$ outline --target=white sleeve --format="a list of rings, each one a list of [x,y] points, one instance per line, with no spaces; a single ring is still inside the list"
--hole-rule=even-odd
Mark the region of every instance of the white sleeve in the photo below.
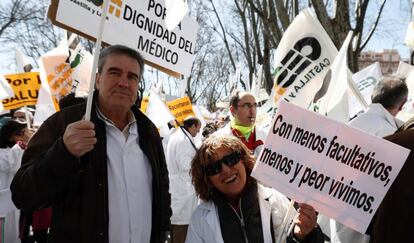
[[[203,243],[207,242],[202,237],[202,235],[200,231],[201,227],[208,227],[205,225],[203,226],[200,219],[201,215],[196,211],[193,212],[188,229],[185,243]]]

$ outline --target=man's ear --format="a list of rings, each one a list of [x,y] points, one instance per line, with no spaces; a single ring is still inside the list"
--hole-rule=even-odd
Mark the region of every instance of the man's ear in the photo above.
[[[405,101],[401,103],[398,109],[398,111],[401,111],[406,102],[407,101]]]
[[[230,111],[233,115],[235,108],[233,106],[230,106]]]
[[[99,90],[100,80],[100,74],[98,73],[96,73],[95,78],[95,89]]]

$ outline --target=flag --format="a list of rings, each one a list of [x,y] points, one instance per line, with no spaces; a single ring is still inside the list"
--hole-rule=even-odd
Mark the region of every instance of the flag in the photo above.
[[[252,93],[256,100],[256,102],[260,103],[261,102],[269,99],[269,94],[268,96],[267,92],[263,86],[263,69],[261,64],[258,70],[257,75],[258,76],[254,75],[253,77],[253,80],[251,89],[251,93]]]
[[[414,21],[411,21],[408,25],[407,29],[404,43],[411,49],[414,49]]]
[[[400,61],[399,64],[398,68],[396,72],[397,75],[402,75],[400,76],[407,77],[409,73],[409,72],[414,71],[414,66],[404,62]]]
[[[251,93],[252,93],[254,97],[258,97],[260,92],[262,80],[262,73],[263,67],[264,66],[260,65],[257,72],[257,76],[255,75],[253,75],[253,80],[251,88]],[[258,99],[257,102],[259,102]]]
[[[15,50],[16,66],[18,74],[19,73],[32,71],[31,70],[33,67],[32,63],[29,57],[22,53],[18,47],[16,45],[15,48],[14,46]],[[27,69],[24,67],[28,66],[31,65],[31,67],[32,68]]]
[[[52,96],[51,88],[49,84],[54,82],[60,76],[63,70],[61,70],[62,66],[64,68],[67,59],[69,55],[66,34],[61,43],[55,48],[40,57],[38,61],[39,66],[39,70],[41,82],[38,99],[36,106],[36,111],[33,124],[37,126],[41,125],[49,116],[56,112],[57,109],[54,98]],[[61,71],[61,72],[57,73],[55,71]]]
[[[12,88],[7,81],[3,75],[0,75],[0,100],[1,100],[12,97],[15,95],[13,90]],[[1,101],[0,104],[0,115],[3,114],[4,108],[4,107]]]
[[[184,18],[188,11],[188,6],[186,0],[165,0],[166,12],[166,16],[165,20],[166,28],[170,31],[174,30],[183,18]]]
[[[238,89],[238,82],[240,79],[240,64],[239,62],[236,66],[236,69],[234,74],[230,74],[228,83],[229,91],[229,96],[231,97]]]
[[[347,62],[347,57],[348,47],[352,39],[353,32],[349,32],[347,37],[344,42],[338,54],[334,60],[331,66],[326,75],[320,88],[314,97],[313,102],[317,104],[319,101],[319,107],[317,110],[318,113],[325,115],[333,119],[346,123],[349,121],[348,94],[348,80],[350,79]]]
[[[72,86],[72,90],[76,95],[76,97],[82,96],[83,97],[87,96],[91,79],[92,66],[93,62],[93,57],[91,53],[87,51],[82,48],[75,56],[71,55],[69,60],[72,71],[72,76],[71,74],[72,82],[71,80]]]
[[[285,32],[275,53],[275,69],[273,70],[275,95],[273,96],[276,105],[279,99],[283,99],[302,107],[307,108],[319,87],[320,87],[324,77],[337,53],[337,50],[330,38],[309,7],[300,13],[294,20]]]
[[[179,81],[179,97],[182,97],[186,96],[187,86],[187,79],[183,78],[180,80]]]
[[[381,68],[379,62],[376,62],[352,75],[352,79],[355,84],[357,88],[361,93],[366,103],[369,104],[371,103],[371,95],[376,84],[382,77]],[[354,117],[358,113],[364,109],[364,108],[357,99],[354,95],[349,95],[349,112],[350,118]]]
[[[155,124],[157,128],[159,128],[172,120],[176,120],[175,119],[166,105],[161,99],[154,91],[150,91],[149,100],[149,102],[146,110],[146,114],[151,121]]]
[[[15,95],[13,90],[12,88],[3,75],[0,75],[0,100],[5,99],[11,97],[13,97]]]

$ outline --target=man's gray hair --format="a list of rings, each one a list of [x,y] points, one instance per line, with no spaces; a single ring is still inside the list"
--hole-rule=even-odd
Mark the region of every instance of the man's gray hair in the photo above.
[[[388,75],[378,82],[374,88],[373,93],[371,97],[372,103],[378,103],[382,105],[385,109],[395,108],[399,106],[406,101],[408,94],[408,88],[404,78],[400,76],[396,75]]]
[[[131,58],[136,60],[138,62],[140,69],[139,79],[140,81],[144,71],[144,61],[143,57],[139,54],[139,52],[133,49],[126,46],[120,45],[113,45],[106,48],[102,49],[99,56],[98,67],[98,73],[102,73],[103,67],[107,58],[113,55],[125,55]]]

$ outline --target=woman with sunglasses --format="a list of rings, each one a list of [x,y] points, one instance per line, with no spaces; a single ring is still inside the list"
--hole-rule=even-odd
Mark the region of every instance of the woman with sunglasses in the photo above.
[[[204,202],[199,205],[192,215],[186,239],[186,243],[270,243],[282,238],[282,242],[323,242],[323,235],[316,223],[317,214],[311,206],[306,204],[299,204],[298,213],[294,212],[290,214],[288,220],[283,220],[289,208],[289,201],[285,196],[274,190],[263,186],[250,176],[254,163],[254,159],[245,145],[236,137],[216,135],[206,139],[194,157],[191,170],[192,180],[197,194]],[[283,230],[283,222],[289,222]]]

